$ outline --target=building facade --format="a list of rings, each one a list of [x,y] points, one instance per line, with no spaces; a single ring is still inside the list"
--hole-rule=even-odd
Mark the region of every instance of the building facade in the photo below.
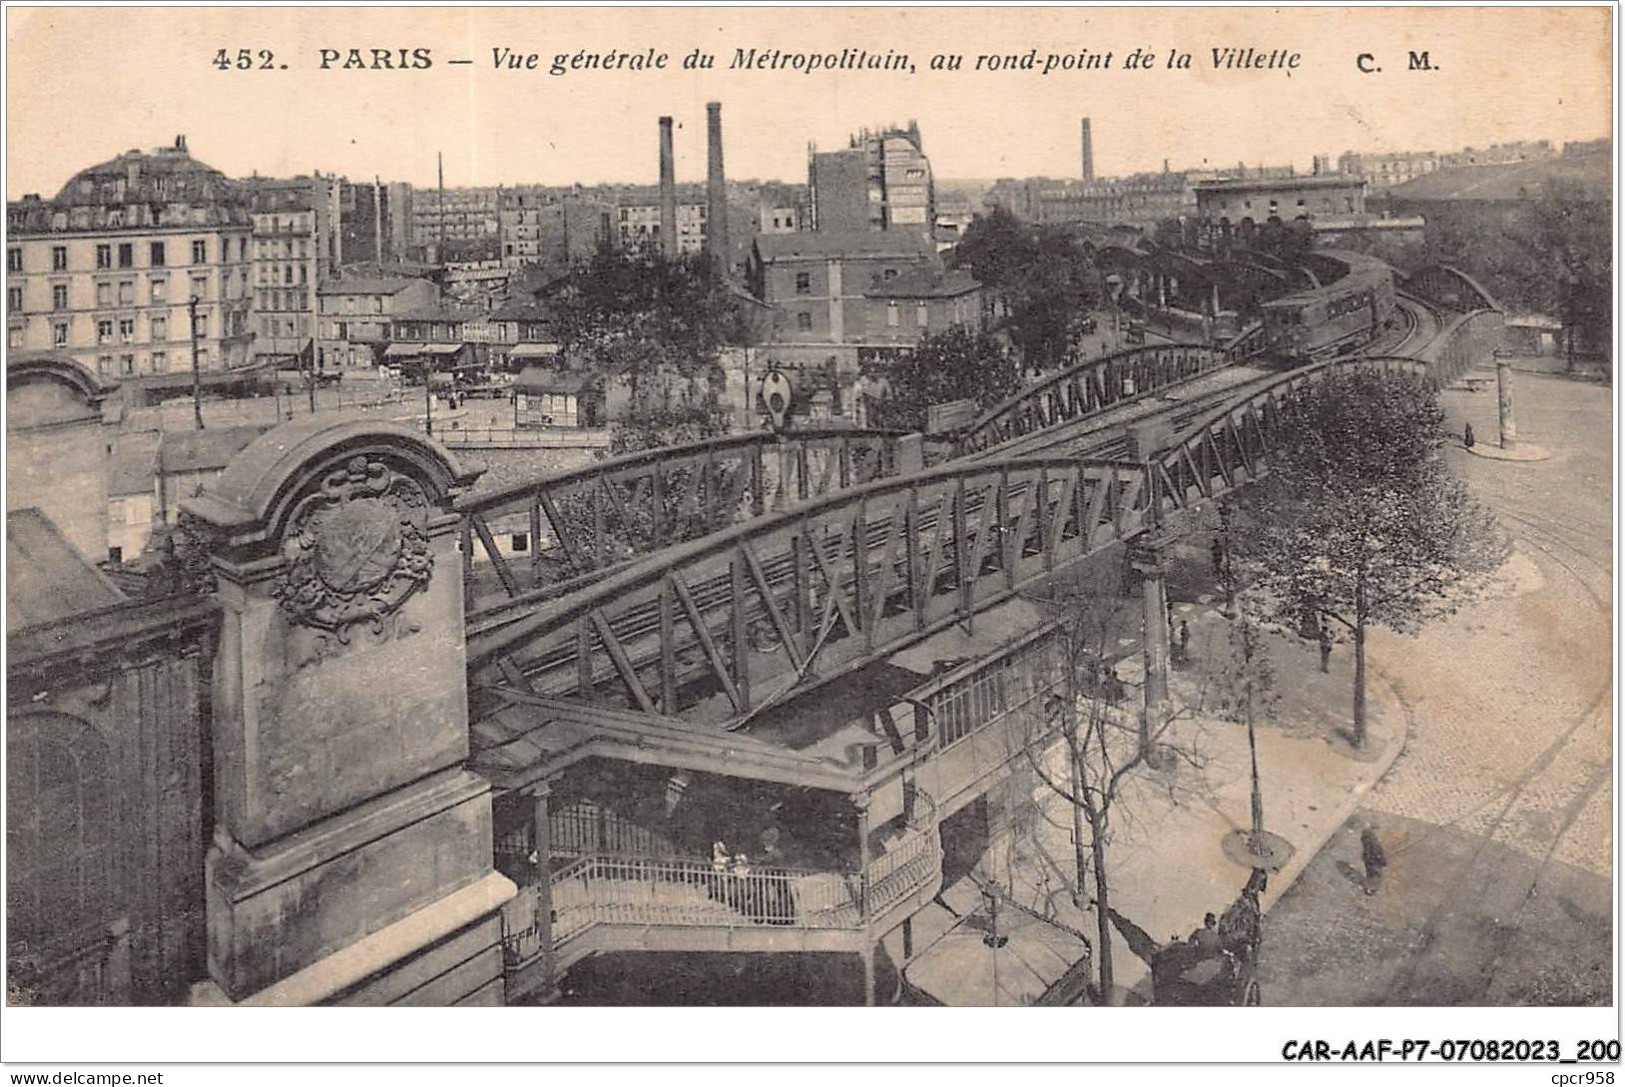
[[[809,149],[808,182],[809,230],[847,233],[858,230],[932,232],[936,219],[934,182],[917,123],[912,121],[905,127],[874,131],[864,130],[852,137],[848,148],[830,153]]]
[[[1261,225],[1273,218],[1288,222],[1301,218],[1312,221],[1317,218],[1361,215],[1365,213],[1365,178],[1357,176],[1330,175],[1279,178],[1227,179],[1202,182],[1196,186],[1197,216],[1203,222],[1241,224],[1249,221]]]
[[[382,362],[383,354],[390,340],[391,323],[397,314],[429,306],[438,299],[438,289],[427,280],[404,277],[339,277],[324,281],[317,290],[319,310],[317,361],[318,369],[346,371],[371,368]]]
[[[318,362],[313,351],[317,319],[316,291],[319,283],[329,275],[340,243],[338,232],[343,221],[339,190],[344,183],[331,178],[316,176],[290,179],[254,179],[244,183],[253,220],[252,259],[254,355],[257,362],[281,368],[298,370]]]
[[[188,304],[195,297],[197,366],[205,372],[241,368],[251,361],[252,223],[249,208],[237,186],[190,155],[183,136],[173,146],[148,153],[132,151],[77,173],[51,201],[32,196],[8,205],[7,286],[8,347],[13,350],[62,351],[103,377],[122,380],[191,370],[193,346]]]
[[[571,261],[589,256],[602,244],[614,239],[613,224],[617,217],[615,208],[603,201],[558,195],[540,187],[504,189],[499,200],[498,221],[501,243],[501,263],[508,267],[544,264],[561,269]]]
[[[463,242],[495,237],[498,232],[498,214],[501,190],[497,187],[470,187],[449,189],[413,189],[410,210],[413,245],[428,246],[444,240],[448,242]]]

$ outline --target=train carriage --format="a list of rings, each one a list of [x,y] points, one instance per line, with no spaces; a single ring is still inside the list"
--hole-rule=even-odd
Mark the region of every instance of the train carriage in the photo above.
[[[1357,254],[1339,255],[1335,258],[1345,265],[1348,272],[1330,283],[1305,291],[1295,293],[1263,304],[1265,335],[1271,349],[1298,359],[1317,361],[1348,353],[1371,341],[1395,320],[1396,303],[1392,269],[1383,262]]]

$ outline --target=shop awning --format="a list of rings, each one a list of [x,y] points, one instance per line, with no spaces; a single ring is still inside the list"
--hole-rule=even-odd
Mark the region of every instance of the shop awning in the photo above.
[[[439,357],[455,355],[463,350],[463,344],[441,343],[398,343],[390,344],[385,353],[385,358],[418,357]]]
[[[509,350],[509,358],[516,359],[549,358],[557,357],[559,351],[558,345],[550,343],[529,342],[517,344]]]

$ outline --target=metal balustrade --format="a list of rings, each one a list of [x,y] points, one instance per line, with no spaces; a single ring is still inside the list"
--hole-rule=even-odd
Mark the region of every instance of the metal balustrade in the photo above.
[[[459,500],[469,614],[510,606],[524,607],[659,549],[691,540],[760,514],[895,474],[899,470],[898,433],[825,428],[780,434],[741,434],[621,456],[489,493],[476,492]],[[515,537],[523,537],[523,551],[515,546]]]
[[[742,719],[760,699],[904,647],[1043,580],[1054,568],[1140,531],[1147,510],[1145,466],[1055,457],[952,465],[862,486],[712,534],[529,609],[471,619],[468,646],[471,665],[489,670],[485,680],[547,695],[597,700],[619,698],[644,711],[674,713],[719,691]]]
[[[864,871],[813,870],[769,865],[722,868],[710,860],[590,854],[574,858],[552,873],[549,883],[552,950],[556,951],[595,926],[720,928],[730,929],[766,926],[808,930],[862,932],[874,919],[941,876],[941,851],[928,797],[920,793],[917,822],[888,852],[873,860]],[[503,913],[504,960],[511,968],[533,960],[544,951],[549,932],[538,922],[539,888],[527,885]]]
[[[1236,361],[1241,355],[1227,348],[1180,344],[1156,344],[1127,349],[1101,358],[1077,362],[1014,395],[973,422],[958,443],[960,456],[979,453],[1028,434],[1094,416],[1112,407],[1146,397],[1175,384],[1195,378]]]

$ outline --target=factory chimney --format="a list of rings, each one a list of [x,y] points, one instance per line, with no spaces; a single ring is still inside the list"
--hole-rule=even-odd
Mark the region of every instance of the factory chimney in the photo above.
[[[720,102],[708,102],[707,107],[708,135],[708,205],[707,246],[721,271],[730,271],[731,255],[727,208]]]
[[[1090,117],[1083,117],[1081,123],[1082,171],[1082,180],[1086,182],[1092,182],[1095,177]]]
[[[678,253],[677,222],[673,141],[673,119],[669,116],[661,116],[659,120],[659,226],[662,252],[669,257],[675,257]]]

